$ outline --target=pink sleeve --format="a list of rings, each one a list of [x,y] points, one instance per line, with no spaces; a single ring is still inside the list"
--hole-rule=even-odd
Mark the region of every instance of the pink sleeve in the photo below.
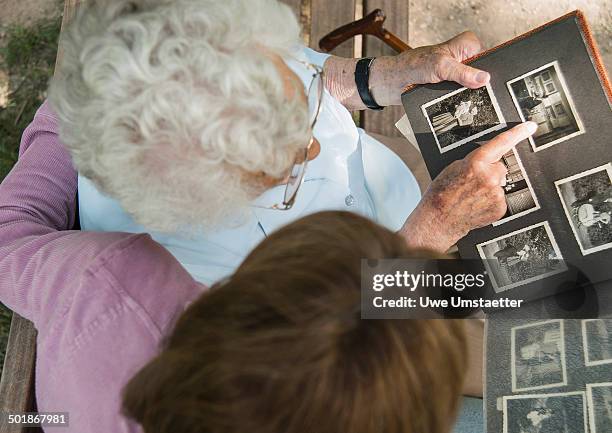
[[[19,160],[0,186],[0,301],[21,315],[36,322],[41,314],[41,306],[52,308],[71,287],[92,260],[100,251],[119,238],[119,234],[103,236],[99,234],[65,231],[74,225],[77,187],[77,174],[73,168],[69,154],[59,141],[57,119],[45,102],[38,111],[33,121],[24,132],[21,143]]]
[[[0,187],[0,246],[22,235],[46,233],[53,230],[67,230],[73,226],[75,217],[77,184],[77,174],[72,165],[70,156],[59,140],[57,119],[46,101],[38,110],[32,122],[23,133],[19,151],[19,160]],[[24,224],[26,221],[34,225]]]

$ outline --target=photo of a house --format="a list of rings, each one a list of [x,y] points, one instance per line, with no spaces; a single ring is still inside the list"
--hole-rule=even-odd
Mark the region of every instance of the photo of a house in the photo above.
[[[534,121],[539,125],[535,134],[530,139],[534,151],[538,151],[583,133],[583,127],[560,70],[558,63],[555,61],[508,82],[508,87],[523,121]]]

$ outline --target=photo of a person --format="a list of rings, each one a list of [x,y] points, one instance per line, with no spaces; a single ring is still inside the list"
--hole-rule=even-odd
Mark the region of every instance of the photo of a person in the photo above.
[[[505,235],[487,242],[477,245],[478,250],[490,277],[495,291],[500,292],[544,278],[565,271],[567,267],[564,262],[558,245],[547,222],[542,222]]]
[[[598,193],[591,191],[584,197],[575,201],[571,204],[572,212],[576,216],[579,225],[589,227],[597,224],[601,229],[605,225],[609,225],[612,211],[612,185],[610,185],[603,191]]]
[[[473,124],[475,115],[479,112],[476,106],[472,107],[472,100],[469,101],[464,101],[457,105],[453,115],[449,112],[444,113],[434,116],[433,121],[434,131],[439,134],[455,128],[468,126]]]
[[[523,245],[523,247],[518,250],[516,246],[509,243],[503,248],[495,253],[493,257],[496,257],[500,263],[508,263],[512,259],[516,259],[520,261],[527,261],[530,256],[531,247],[527,244]]]
[[[612,164],[608,164],[585,171],[555,182],[556,187],[568,221],[583,255],[589,254],[612,248]]]
[[[587,433],[587,416],[585,392],[574,392],[547,394],[509,396],[503,397],[504,424],[503,433]]]
[[[552,409],[540,406],[535,406],[533,410],[526,415],[525,418],[519,420],[520,431],[523,433],[537,433],[541,431],[541,428],[545,421],[549,419],[554,416],[554,412]]]
[[[503,115],[490,85],[485,86],[477,89],[461,88],[425,104],[421,108],[422,112],[426,119],[434,136],[437,145],[441,153],[454,149],[464,144],[475,140],[491,132],[499,130],[506,126]]]
[[[511,341],[512,353],[512,386],[513,392],[548,388],[561,386],[566,383],[566,370],[564,340],[564,329],[563,322],[559,320],[552,320],[547,322],[531,323],[513,328]]]

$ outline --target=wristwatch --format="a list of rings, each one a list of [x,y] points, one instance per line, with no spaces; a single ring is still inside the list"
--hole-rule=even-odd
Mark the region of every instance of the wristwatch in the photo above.
[[[384,108],[376,103],[369,89],[369,74],[371,65],[375,59],[373,58],[362,58],[357,62],[355,70],[355,81],[358,92],[362,101],[369,109],[376,110],[383,110]]]

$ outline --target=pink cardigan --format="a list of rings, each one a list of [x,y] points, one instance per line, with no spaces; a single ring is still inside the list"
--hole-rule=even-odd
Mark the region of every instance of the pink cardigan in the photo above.
[[[57,119],[45,101],[22,137],[18,162],[0,186],[0,301],[35,324],[38,331],[36,368],[36,397],[39,411],[69,411],[69,428],[60,428],[61,432],[96,433],[140,432],[140,428],[120,414],[122,388],[132,375],[158,352],[160,341],[189,302],[204,291],[165,249],[145,234],[103,233],[71,231],[75,216],[77,176],[68,153],[59,141]]]

